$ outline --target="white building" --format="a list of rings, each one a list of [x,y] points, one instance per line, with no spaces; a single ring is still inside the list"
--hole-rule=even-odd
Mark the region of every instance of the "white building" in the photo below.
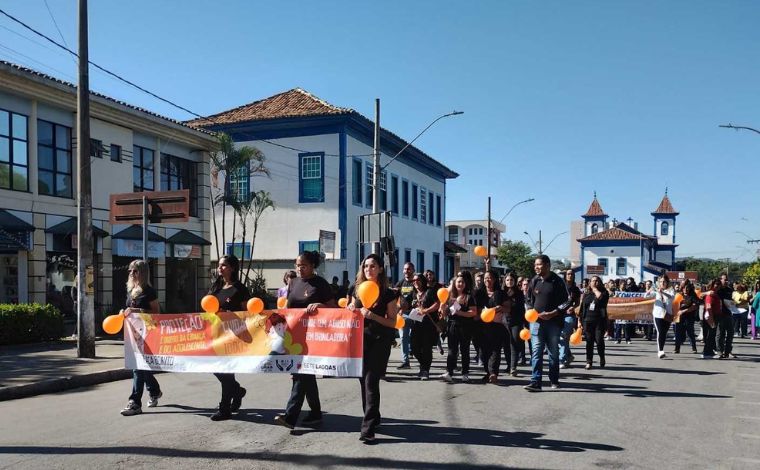
[[[452,268],[448,273],[447,279],[460,269],[473,270],[484,270],[484,258],[475,255],[474,250],[476,246],[484,246],[488,249],[488,219],[480,220],[456,220],[446,221],[446,236],[448,242],[458,245],[464,249],[455,254],[456,259]],[[491,240],[490,244],[492,267],[503,270],[505,268],[496,259],[496,250],[500,244],[501,236],[506,230],[506,225],[491,219]]]
[[[679,214],[673,207],[666,193],[657,208],[653,213],[653,235],[646,235],[638,230],[638,224],[629,225],[615,221],[607,222],[608,216],[602,209],[595,195],[587,212],[582,216],[584,220],[584,237],[579,239],[581,256],[579,266],[575,268],[578,278],[587,278],[593,275],[599,275],[605,282],[612,279],[633,277],[636,282],[651,280],[661,275],[663,271],[674,269],[676,241],[675,234],[676,218]]]
[[[93,224],[96,242],[95,315],[110,314],[125,303],[128,262],[142,256],[141,230],[135,226],[109,224],[109,194],[145,190],[190,189],[191,217],[186,224],[152,224],[149,250],[153,282],[164,310],[170,312],[197,311],[199,298],[207,289],[209,223],[208,184],[208,153],[216,143],[211,134],[99,94],[91,93],[91,122],[92,154],[90,158],[92,186]],[[76,163],[76,89],[74,85],[11,63],[0,62],[0,303],[49,302],[67,314],[73,314],[73,295],[78,258],[76,253],[78,167]]]
[[[301,89],[297,88],[202,119],[191,121],[191,125],[229,134],[236,144],[256,147],[264,153],[271,176],[251,179],[248,174],[232,176],[232,186],[245,188],[244,192],[264,190],[270,192],[276,210],[265,212],[261,219],[255,245],[249,240],[225,240],[224,252],[253,253],[254,267],[261,266],[269,289],[281,286],[283,270],[292,269],[297,253],[306,250],[319,250],[320,231],[335,233],[335,252],[327,252],[325,266],[319,270],[329,282],[333,276],[353,282],[360,260],[371,248],[359,245],[358,228],[360,215],[372,212],[372,186],[373,122],[351,109],[334,106]],[[392,212],[392,224],[398,263],[390,269],[391,278],[399,279],[400,265],[408,261],[415,263],[417,270],[432,269],[440,276],[443,268],[446,181],[459,175],[413,146],[408,146],[392,163],[390,159],[406,146],[407,142],[387,130],[381,129],[381,162],[382,167],[379,208]],[[225,233],[232,233],[232,210],[225,217]],[[221,231],[221,215],[217,214],[217,232]],[[221,174],[219,185],[225,184]]]

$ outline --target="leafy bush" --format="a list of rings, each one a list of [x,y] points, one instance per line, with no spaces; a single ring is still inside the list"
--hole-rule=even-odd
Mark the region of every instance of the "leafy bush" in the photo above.
[[[33,304],[0,304],[0,345],[17,344],[33,342],[56,340],[63,336],[64,330],[63,317],[57,308],[50,305]]]

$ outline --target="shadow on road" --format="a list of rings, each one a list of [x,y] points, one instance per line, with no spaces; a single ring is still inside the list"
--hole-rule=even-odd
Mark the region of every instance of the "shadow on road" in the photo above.
[[[608,384],[597,382],[578,383],[568,382],[563,382],[559,392],[582,392],[623,394],[624,396],[641,398],[648,397],[688,398],[733,398],[733,396],[671,391],[662,391],[652,390],[645,387],[615,384]]]

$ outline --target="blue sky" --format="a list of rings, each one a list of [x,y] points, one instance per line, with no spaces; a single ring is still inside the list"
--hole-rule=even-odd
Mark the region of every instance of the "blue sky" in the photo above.
[[[381,125],[410,140],[437,116],[455,109],[466,114],[441,120],[417,141],[416,145],[462,175],[448,184],[447,218],[485,218],[488,195],[493,197],[493,218],[500,219],[514,203],[532,197],[537,200],[517,207],[506,220],[508,238],[526,241],[524,230],[549,240],[585,212],[596,190],[604,211],[622,221],[630,216],[651,231],[651,215],[668,187],[673,206],[681,213],[677,221],[678,254],[750,260],[758,246],[746,245],[747,236],[760,239],[759,189],[755,181],[760,169],[760,134],[718,128],[723,123],[760,127],[760,1],[502,1],[264,2],[187,0],[181,1],[90,2],[90,59],[198,113],[210,114],[299,86],[336,105],[350,107],[372,119],[375,98],[381,98]],[[0,16],[0,57],[75,82],[76,65],[72,58]],[[192,117],[93,70],[91,89],[181,120]],[[61,40],[44,0],[5,0],[0,8],[56,39]],[[76,0],[46,0],[68,46],[76,48]],[[569,255],[569,236],[562,235],[547,250],[553,258]]]

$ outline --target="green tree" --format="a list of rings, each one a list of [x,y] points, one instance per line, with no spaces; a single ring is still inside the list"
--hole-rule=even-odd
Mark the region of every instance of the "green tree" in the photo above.
[[[748,266],[744,273],[742,277],[742,281],[749,289],[753,288],[756,281],[760,279],[760,261],[756,261]]]
[[[533,267],[535,255],[531,253],[531,249],[529,245],[521,241],[505,240],[502,245],[497,248],[496,253],[496,257],[500,263],[508,267],[508,269],[515,271],[518,276],[531,276],[533,273]]]
[[[241,240],[244,242],[248,231],[248,223],[251,218],[253,222],[253,227],[250,245],[251,245],[250,256],[248,260],[241,258],[242,266],[247,266],[244,273],[245,282],[249,281],[249,276],[252,264],[260,218],[267,209],[275,210],[275,205],[269,192],[261,190],[249,194],[248,200],[236,201],[233,207],[240,221],[242,232]]]

